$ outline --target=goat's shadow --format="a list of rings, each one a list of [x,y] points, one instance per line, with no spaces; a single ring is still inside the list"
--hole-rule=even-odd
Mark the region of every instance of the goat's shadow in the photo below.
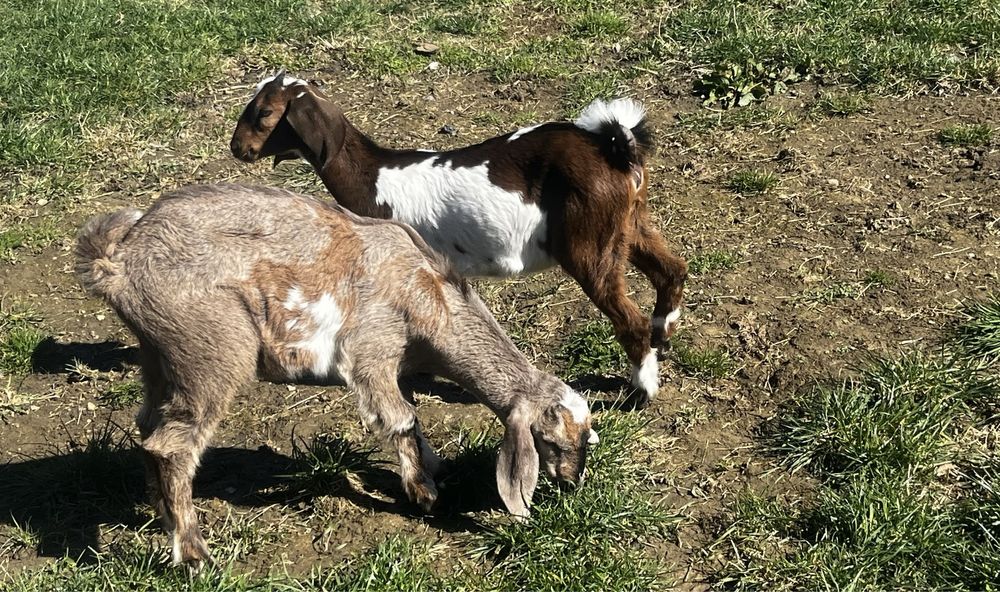
[[[98,343],[84,343],[78,342],[60,343],[51,337],[47,337],[35,347],[31,357],[32,371],[38,373],[47,373],[51,374],[70,373],[73,365],[79,362],[94,370],[105,372],[114,371],[121,371],[138,364],[139,349],[135,347],[127,346],[120,342],[110,340]]]
[[[137,531],[153,520],[153,513],[147,503],[144,467],[140,451],[121,430],[96,433],[87,443],[72,444],[47,456],[35,457],[0,465],[0,523],[28,530],[37,542],[34,549],[40,556],[55,557],[69,556],[85,561],[92,560],[102,547],[102,525],[120,525]],[[298,507],[304,499],[321,495],[335,495],[376,513],[389,513],[420,518],[440,529],[453,532],[466,532],[480,528],[475,520],[464,515],[468,512],[501,507],[494,483],[483,480],[465,492],[463,472],[485,473],[482,467],[454,467],[439,477],[439,483],[448,484],[457,481],[464,485],[456,492],[444,488],[433,513],[426,515],[407,500],[396,473],[386,468],[374,467],[359,474],[363,491],[348,486],[334,488],[330,491],[311,491],[306,496],[296,490],[290,476],[303,468],[295,460],[268,447],[261,447],[255,450],[221,447],[207,450],[194,482],[195,499],[220,499],[240,507],[259,507],[276,504]],[[365,492],[379,492],[379,497]]]
[[[608,410],[627,411],[639,411],[642,407],[637,398],[637,393],[635,389],[625,378],[618,376],[609,376],[597,374],[585,374],[577,377],[567,382],[570,387],[578,391],[588,391],[592,393],[600,393],[601,398],[590,401],[591,411],[604,411]]]

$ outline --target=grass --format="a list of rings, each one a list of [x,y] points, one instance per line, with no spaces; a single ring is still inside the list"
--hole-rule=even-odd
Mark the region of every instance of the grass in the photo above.
[[[627,357],[615,339],[614,332],[609,322],[602,320],[590,321],[573,331],[568,337],[562,348],[561,356],[566,366],[565,374],[571,378],[589,375],[610,375],[620,373],[627,365]]]
[[[714,250],[696,254],[688,260],[688,268],[689,272],[695,275],[702,275],[718,271],[723,271],[735,268],[740,259],[736,253],[728,251],[718,250]]]
[[[957,324],[955,329],[954,342],[964,355],[982,360],[989,364],[996,364],[1000,359],[1000,299],[994,298],[985,301],[973,303],[967,306],[963,312],[963,322]]]
[[[953,146],[959,146],[968,147],[981,146],[989,144],[993,135],[993,128],[985,124],[960,124],[942,129],[938,134],[938,140],[943,144]]]
[[[779,180],[778,176],[771,172],[767,171],[750,170],[738,172],[730,176],[726,183],[726,187],[730,190],[737,193],[748,195],[757,195],[765,193],[772,189],[778,184]]]
[[[31,371],[33,354],[38,345],[45,339],[46,335],[38,326],[37,316],[32,310],[0,310],[0,375],[22,375]]]
[[[39,409],[41,402],[55,398],[56,394],[46,394],[32,393],[13,388],[11,379],[8,379],[6,385],[0,385],[0,420],[19,415],[23,415]]]
[[[685,374],[692,377],[707,379],[714,379],[726,377],[733,370],[733,363],[728,353],[722,349],[711,347],[698,348],[692,345],[681,336],[672,340],[671,356],[679,369]]]
[[[828,93],[824,93],[817,102],[814,108],[816,112],[829,117],[847,117],[868,111],[870,107],[870,101],[868,97],[862,94],[854,93],[842,93],[838,94]]]
[[[297,468],[288,475],[289,487],[300,495],[307,496],[325,495],[342,491],[348,484],[348,475],[353,474],[361,476],[370,472],[381,463],[372,457],[375,449],[360,448],[346,439],[321,433],[307,442],[303,440],[293,441],[292,460]]]
[[[99,396],[99,399],[103,404],[111,409],[118,410],[133,406],[141,402],[143,398],[143,387],[141,382],[137,380],[126,380],[112,385]]]
[[[1000,462],[988,442],[995,437],[994,411],[1000,399],[1000,388],[990,352],[966,348],[962,331],[938,354],[910,353],[870,361],[855,378],[835,387],[820,387],[797,396],[780,412],[768,436],[770,449],[790,471],[808,473],[818,482],[814,494],[794,505],[747,492],[730,507],[730,525],[721,532],[715,548],[739,549],[729,554],[714,577],[719,584],[735,590],[835,589],[840,590],[990,590],[1000,572],[1000,540],[996,529],[999,517]],[[971,307],[963,327],[986,324],[994,306]]]

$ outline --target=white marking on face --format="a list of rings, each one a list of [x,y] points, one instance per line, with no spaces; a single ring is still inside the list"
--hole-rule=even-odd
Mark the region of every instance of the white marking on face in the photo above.
[[[516,131],[508,138],[507,143],[511,142],[541,126],[545,123],[540,123],[529,126],[521,128]]]
[[[282,88],[287,88],[291,86],[302,85],[308,85],[307,81],[290,76],[286,74],[282,81]],[[276,75],[273,75],[262,80],[256,85],[253,97],[256,97],[266,85],[275,80]]]
[[[659,384],[658,365],[655,351],[651,349],[643,359],[640,366],[633,366],[631,382],[634,387],[642,389],[651,399],[659,389]]]
[[[576,126],[594,133],[599,133],[604,123],[615,122],[629,130],[635,127],[646,117],[645,109],[639,102],[625,97],[608,102],[600,99],[596,99],[582,111],[580,115],[574,122]]]
[[[581,423],[585,421],[589,415],[589,408],[585,399],[578,393],[568,386],[566,386],[560,403],[565,407],[571,411],[574,422]]]
[[[553,266],[555,261],[540,247],[546,236],[546,218],[537,204],[526,203],[519,192],[508,191],[490,182],[487,162],[471,167],[452,167],[450,162],[435,164],[439,157],[432,157],[402,168],[380,168],[376,184],[376,203],[391,206],[394,219],[410,224],[435,250],[447,254],[462,275],[505,277],[544,269]]]

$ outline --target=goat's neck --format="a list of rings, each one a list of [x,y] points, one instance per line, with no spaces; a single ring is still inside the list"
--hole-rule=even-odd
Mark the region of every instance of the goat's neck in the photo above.
[[[360,215],[373,217],[388,218],[390,213],[385,206],[376,204],[376,184],[380,168],[390,161],[394,152],[381,147],[354,127],[345,117],[342,122],[345,133],[343,145],[339,153],[333,155],[324,163],[312,163],[327,189],[339,204]]]
[[[439,349],[444,358],[444,375],[474,394],[504,420],[513,408],[524,401],[556,396],[561,385],[558,380],[538,370],[517,348],[495,320],[483,314],[462,315],[458,317],[453,314],[444,342]],[[473,303],[469,308],[480,308]]]

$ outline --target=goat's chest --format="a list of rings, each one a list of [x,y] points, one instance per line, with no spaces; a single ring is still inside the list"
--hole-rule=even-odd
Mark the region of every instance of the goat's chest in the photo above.
[[[526,202],[520,192],[508,190],[491,182],[488,173],[488,163],[470,167],[454,167],[437,157],[433,157],[405,167],[380,169],[376,187],[376,203],[391,207],[393,219],[412,225],[431,247],[447,256],[462,275],[485,276],[510,276],[542,270],[555,264],[544,248],[546,240],[546,215],[537,204]]]

